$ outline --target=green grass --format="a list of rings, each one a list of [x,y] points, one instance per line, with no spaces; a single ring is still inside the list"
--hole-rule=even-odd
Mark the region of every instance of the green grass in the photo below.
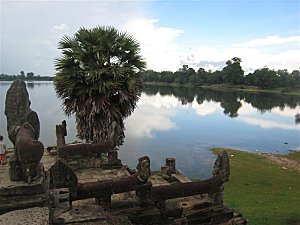
[[[298,222],[300,222],[300,173],[292,169],[284,169],[280,166],[271,162],[259,155],[235,150],[230,150],[226,149],[230,156],[231,168],[231,173],[230,180],[225,186],[224,201],[226,205],[233,208],[242,213],[247,220],[249,225],[294,225]],[[225,149],[218,149],[211,150],[216,154]],[[300,157],[297,153],[295,157]],[[289,157],[293,157],[292,153]]]

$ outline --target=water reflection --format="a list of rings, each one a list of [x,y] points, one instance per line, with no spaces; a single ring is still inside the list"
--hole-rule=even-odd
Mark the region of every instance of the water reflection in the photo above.
[[[298,112],[295,116],[295,124],[300,124],[300,115]]]
[[[197,102],[200,106],[204,101],[210,102],[211,101],[219,103],[223,109],[224,114],[230,117],[238,117],[238,111],[242,105],[242,101],[249,103],[252,107],[257,109],[262,113],[269,111],[277,106],[282,112],[286,106],[287,106],[293,109],[300,105],[300,97],[298,96],[285,95],[268,93],[253,93],[230,91],[219,91],[207,89],[195,88],[176,87],[172,87],[166,86],[167,87],[153,86],[146,86],[144,91],[148,95],[155,95],[158,93],[163,96],[168,95],[172,95],[179,99],[183,106],[194,101],[195,97]]]
[[[151,168],[155,170],[160,168],[166,157],[174,157],[177,161],[177,168],[188,176],[205,178],[209,177],[215,157],[211,153],[209,149],[213,147],[224,147],[240,149],[248,151],[257,151],[287,153],[291,149],[300,149],[300,124],[296,122],[295,115],[300,113],[300,97],[260,93],[260,94],[224,91],[218,91],[202,89],[177,87],[154,87],[146,86],[135,111],[125,122],[125,140],[124,145],[120,147],[119,155],[124,164],[128,164],[132,168],[136,167],[137,158],[148,154],[151,159]],[[41,140],[45,146],[55,144],[55,125],[66,119],[68,127],[67,142],[73,142],[76,138],[75,121],[73,117],[67,119],[61,108],[61,102],[56,96],[52,82],[35,82],[27,85],[33,110],[38,113],[41,123]],[[8,143],[6,128],[6,118],[3,111],[6,91],[11,83],[0,82],[0,88],[1,94],[0,98],[1,104],[0,133],[4,135]]]

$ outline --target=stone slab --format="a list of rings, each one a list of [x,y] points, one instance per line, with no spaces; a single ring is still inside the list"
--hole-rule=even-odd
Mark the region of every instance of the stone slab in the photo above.
[[[49,212],[48,207],[32,207],[34,208],[30,208],[19,210],[17,210],[0,215],[0,224],[3,225],[48,225],[49,223]]]
[[[103,207],[96,205],[84,205],[80,206],[76,206],[69,210],[59,213],[54,212],[54,216],[53,223],[56,224],[69,224],[80,223],[84,224],[88,222],[102,222],[99,224],[108,224],[106,220],[106,216],[104,212]]]
[[[29,184],[23,181],[11,181],[10,178],[9,174],[9,170],[8,169],[3,173],[2,180],[0,186],[0,196],[20,195],[31,195],[40,194],[45,192],[45,180],[44,176],[42,176],[37,180]]]
[[[0,215],[4,213],[9,212],[15,210],[23,209],[33,207],[41,207],[47,205],[48,197],[46,194],[39,194],[35,195],[29,195],[9,196],[0,196]]]

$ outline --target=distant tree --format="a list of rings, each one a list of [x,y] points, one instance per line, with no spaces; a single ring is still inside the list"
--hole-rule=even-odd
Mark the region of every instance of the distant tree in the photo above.
[[[253,83],[257,86],[262,89],[265,88],[272,88],[277,87],[278,81],[278,77],[275,71],[265,67],[265,68],[255,70],[252,76],[253,80]]]
[[[296,77],[300,77],[300,71],[298,70],[293,70],[291,74],[292,76]]]
[[[32,72],[30,72],[26,74],[27,79],[33,79],[34,77],[34,73]]]
[[[140,48],[139,44],[132,36],[125,32],[120,32],[116,29],[112,27],[98,27],[90,29],[82,28],[72,37],[64,36],[59,43],[59,47],[62,51],[62,55],[55,63],[56,75],[54,81],[55,88],[58,95],[63,101],[64,110],[67,115],[75,114],[76,118],[78,135],[82,138],[92,142],[96,142],[111,141],[115,146],[122,145],[124,136],[124,124],[123,119],[129,116],[133,111],[141,93],[142,87],[141,76],[139,72],[145,68],[145,63],[140,55]]]
[[[206,83],[207,83],[208,76],[208,72],[206,72],[204,68],[199,68],[197,72],[197,74],[200,80],[200,84],[202,85]]]
[[[293,80],[293,87],[300,87],[300,71],[298,70],[293,70],[291,74],[291,76]]]
[[[222,72],[217,70],[217,71],[212,72],[214,73],[209,73],[207,80],[207,83],[210,84],[219,84],[223,83],[223,76]]]
[[[224,67],[222,71],[224,78],[225,82],[228,83],[235,84],[239,84],[243,83],[244,73],[244,72],[240,64],[242,62],[240,58],[236,57],[235,57],[226,62],[226,66]]]
[[[181,69],[180,67],[174,74],[175,78],[174,82],[175,80],[175,83],[182,84],[180,85],[187,83],[187,79],[188,80],[186,75],[187,73],[188,66],[187,65],[183,65]]]
[[[20,79],[25,79],[25,72],[24,71],[20,71],[20,76],[19,74]]]
[[[174,77],[173,72],[169,71],[162,71],[161,74],[161,82],[167,83],[171,83],[174,82]]]

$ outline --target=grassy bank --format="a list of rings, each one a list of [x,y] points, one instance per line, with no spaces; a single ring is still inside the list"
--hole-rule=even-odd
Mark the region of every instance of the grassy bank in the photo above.
[[[216,90],[228,90],[239,91],[250,92],[259,93],[257,92],[272,93],[280,94],[295,95],[300,96],[300,89],[294,88],[295,89],[279,88],[265,89],[261,89],[255,86],[238,85],[222,84],[207,85],[201,86],[196,86],[190,83],[185,84],[171,83],[165,83],[159,82],[161,83],[151,82],[147,82],[144,84],[148,85],[159,86],[163,86],[182,87],[198,87]]]
[[[287,169],[270,162],[265,158],[256,154],[226,149],[230,156],[231,164],[231,173],[230,180],[225,186],[225,192],[224,201],[227,206],[234,208],[242,213],[245,218],[249,220],[249,225],[296,225],[300,220],[300,173],[293,169]],[[287,157],[294,159],[299,157],[299,153],[291,154]],[[217,154],[225,149],[213,149],[213,152]]]
[[[238,85],[222,84],[214,84],[216,85],[205,86],[201,86],[202,88],[206,88],[218,90],[230,90],[241,91],[259,93],[257,92],[272,93],[281,94],[296,95],[300,96],[300,90],[295,88],[294,89],[286,88],[278,87],[280,88],[261,89],[255,86]]]

